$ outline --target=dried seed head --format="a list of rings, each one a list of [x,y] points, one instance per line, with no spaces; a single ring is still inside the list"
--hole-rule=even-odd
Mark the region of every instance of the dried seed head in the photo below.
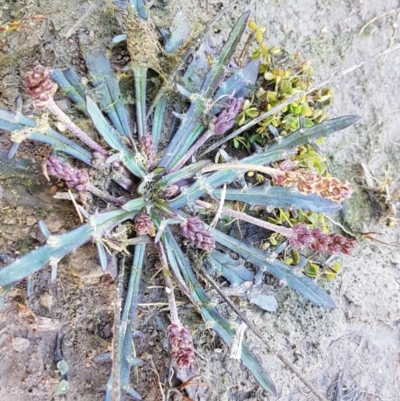
[[[274,176],[273,180],[275,184],[286,187],[295,186],[301,193],[308,194],[314,193],[339,203],[351,196],[352,192],[352,188],[348,182],[343,183],[334,177],[324,177],[319,174],[320,173],[299,170],[295,171],[285,171]]]
[[[47,172],[50,176],[54,176],[65,181],[68,187],[75,189],[79,192],[85,192],[86,188],[89,178],[87,171],[83,169],[81,170],[71,166],[67,162],[62,162],[55,157],[50,155],[47,160],[46,166]]]
[[[214,127],[214,133],[217,135],[221,135],[233,127],[235,123],[235,119],[241,109],[244,102],[244,98],[233,98],[229,100],[229,101],[226,107],[218,116],[213,119],[212,123]]]
[[[154,167],[156,160],[156,149],[152,138],[151,135],[147,134],[142,137],[141,142],[142,150],[145,156],[146,160],[146,165],[147,169],[151,169]]]
[[[180,188],[178,185],[174,184],[171,185],[163,189],[162,192],[163,197],[168,198],[166,199],[171,198],[175,196],[180,193]]]
[[[134,67],[150,67],[156,70],[159,70],[159,64],[157,60],[158,53],[160,52],[160,48],[155,28],[151,21],[141,19],[133,7],[128,7],[128,13],[126,25],[127,29],[127,48],[131,58],[131,62]]]
[[[203,222],[199,218],[195,217],[189,217],[181,226],[181,234],[195,244],[195,246],[201,249],[208,251],[212,251],[215,247],[215,242],[213,238],[210,234],[206,229]]]
[[[45,67],[38,65],[31,71],[27,73],[25,78],[27,90],[27,93],[32,97],[34,106],[39,109],[44,109],[50,99],[52,99],[54,95],[57,90],[57,84],[53,82],[51,78],[49,73]]]
[[[193,366],[195,362],[195,353],[192,339],[191,335],[189,331],[185,326],[178,324],[173,323],[168,327],[167,332],[168,338],[171,350],[171,355],[177,364],[180,369],[189,368]]]
[[[340,234],[325,234],[319,229],[309,230],[307,226],[300,224],[296,224],[292,229],[293,236],[289,238],[289,244],[296,248],[301,248],[305,247],[312,250],[317,251],[326,252],[331,254],[338,253],[350,254],[356,245],[356,241],[348,239]]]
[[[146,235],[154,236],[154,234],[155,228],[150,216],[146,213],[140,213],[135,216],[133,220],[134,224],[134,229],[137,233],[139,236]]]

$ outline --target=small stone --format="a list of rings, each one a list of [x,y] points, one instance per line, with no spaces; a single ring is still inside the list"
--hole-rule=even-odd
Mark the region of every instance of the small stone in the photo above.
[[[58,121],[58,122],[55,123],[55,126],[57,130],[61,133],[62,133],[66,132],[67,128],[63,123]]]
[[[24,352],[28,349],[30,345],[30,341],[27,339],[19,337],[15,337],[12,341],[12,346],[15,351],[20,352]]]
[[[37,220],[35,217],[31,216],[27,216],[26,219],[26,225],[29,226],[34,226],[32,225],[36,224]]]
[[[40,297],[40,304],[41,306],[49,311],[51,310],[53,303],[53,298],[48,292],[44,292]]]

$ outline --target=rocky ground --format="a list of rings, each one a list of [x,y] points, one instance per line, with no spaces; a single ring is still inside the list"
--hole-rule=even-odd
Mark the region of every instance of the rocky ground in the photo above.
[[[400,400],[400,306],[399,287],[400,283],[399,216],[394,208],[399,195],[400,139],[399,126],[400,52],[396,51],[376,58],[370,58],[399,42],[398,23],[400,8],[397,0],[381,2],[324,0],[253,1],[239,1],[217,27],[225,31],[242,12],[249,9],[259,25],[267,27],[265,37],[269,46],[279,45],[292,53],[299,52],[313,64],[317,83],[366,59],[365,65],[329,84],[335,91],[334,103],[329,110],[331,117],[356,113],[362,117],[356,125],[331,137],[322,147],[328,159],[330,171],[337,177],[351,182],[356,191],[341,215],[333,218],[359,239],[359,244],[352,256],[341,259],[342,269],[337,279],[325,286],[337,303],[337,309],[328,312],[310,305],[289,291],[281,295],[278,312],[271,314],[246,305],[248,318],[261,329],[272,348],[284,354],[331,401],[369,400],[389,401]],[[93,356],[111,349],[114,283],[100,274],[93,247],[89,245],[67,258],[55,284],[49,285],[49,271],[44,270],[35,277],[34,293],[28,298],[22,284],[10,293],[0,314],[0,399],[7,401],[51,400],[59,380],[53,361],[53,352],[57,332],[64,334],[63,354],[70,367],[69,379],[70,387],[65,400],[94,401],[103,399],[102,389],[106,383],[110,368],[110,362],[95,363]],[[103,46],[119,30],[114,18],[118,16],[110,1],[44,1],[17,0],[12,3],[0,0],[0,21],[7,32],[0,33],[0,107],[13,108],[18,94],[23,92],[21,75],[37,61],[47,66],[61,68],[73,65],[82,75],[86,72],[79,43],[84,37],[88,46]],[[6,169],[3,162],[0,166],[0,250],[8,253],[23,252],[38,240],[37,220],[44,218],[51,232],[63,232],[76,224],[74,211],[51,197],[52,188],[40,176],[34,166],[15,166]],[[206,400],[274,400],[272,396],[262,392],[247,371],[227,358],[225,346],[209,332],[201,331],[194,336],[198,347],[201,372],[212,388]],[[163,341],[168,320],[158,307],[148,306],[162,299],[162,291],[150,290],[144,285],[138,321],[145,337],[135,339],[138,356],[149,361],[139,372],[137,387],[147,401],[162,399],[158,389],[158,370],[169,362]],[[281,401],[302,401],[316,399],[281,363],[274,353],[267,353],[258,339],[248,330],[244,336],[276,383]],[[152,10],[157,25],[165,25],[177,9],[185,8],[194,27],[216,14],[224,2],[192,1],[183,3],[155,1]],[[36,145],[24,144],[20,156],[30,159],[33,154],[38,160],[44,151]],[[9,144],[7,133],[0,133],[0,149],[5,150]],[[366,181],[365,166],[375,178]],[[385,186],[386,171],[394,184]],[[21,21],[16,25],[10,25],[10,21]],[[148,272],[144,282],[154,273]]]

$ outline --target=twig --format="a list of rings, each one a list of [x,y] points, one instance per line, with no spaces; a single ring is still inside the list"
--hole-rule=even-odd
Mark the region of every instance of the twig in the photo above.
[[[317,389],[313,385],[303,374],[299,372],[295,366],[281,353],[273,349],[266,341],[263,336],[261,332],[250,320],[246,318],[243,314],[223,293],[218,286],[209,276],[202,266],[199,266],[199,268],[202,273],[203,278],[210,283],[210,284],[233,310],[242,320],[248,327],[262,342],[266,348],[268,352],[277,356],[280,360],[292,373],[296,375],[303,384],[316,396],[318,400],[323,401],[329,401],[323,395],[319,394]]]
[[[215,164],[209,165],[205,167],[201,170],[201,173],[205,173],[214,171],[227,170],[233,169],[234,170],[257,171],[265,174],[272,175],[284,174],[285,172],[281,170],[269,167],[261,166],[256,164],[234,163],[224,163],[222,164]]]
[[[74,206],[80,220],[81,224],[85,221],[84,220],[81,212],[78,206],[74,196],[69,188],[68,191],[69,198],[72,202]]]
[[[89,15],[93,9],[96,4],[94,1],[88,8],[87,10],[76,22],[69,30],[64,36],[67,39],[71,36],[80,25]]]
[[[221,194],[219,202],[218,208],[216,211],[216,213],[213,220],[210,224],[211,229],[212,228],[215,228],[216,225],[221,216],[225,200],[226,194],[226,189],[227,187],[225,183],[223,187],[221,190]]]
[[[222,213],[235,218],[258,226],[272,231],[277,232],[289,238],[295,235],[292,229],[287,227],[281,226],[250,216],[245,213],[231,209],[226,208],[222,208]],[[209,209],[215,210],[218,208],[210,203],[198,200],[195,202],[199,205]]]
[[[170,275],[168,267],[168,263],[167,259],[163,245],[161,241],[157,243],[157,247],[161,261],[165,284],[165,290],[167,295],[169,307],[170,311],[171,323],[181,325],[181,323],[178,314],[174,293],[174,289],[172,281]]]
[[[400,8],[396,8],[379,16],[373,18],[366,22],[359,32],[359,36],[361,36],[365,30],[369,25],[373,23],[379,19],[383,18],[392,13],[400,11]]]
[[[250,128],[274,114],[280,111],[285,107],[290,105],[292,103],[298,101],[301,97],[306,96],[313,92],[346,75],[373,61],[394,51],[400,49],[400,42],[395,45],[387,49],[383,50],[371,57],[364,60],[357,64],[334,74],[326,80],[320,83],[315,85],[308,89],[298,93],[278,105],[267,112],[262,114],[248,123],[206,149],[207,150],[201,154],[204,155],[208,153]]]

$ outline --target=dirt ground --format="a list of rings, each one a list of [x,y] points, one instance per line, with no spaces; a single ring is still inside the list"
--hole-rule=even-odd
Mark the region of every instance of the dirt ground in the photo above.
[[[363,67],[329,84],[335,91],[334,103],[328,110],[331,117],[354,113],[363,117],[356,125],[334,135],[322,145],[333,174],[352,183],[355,193],[345,206],[343,214],[333,218],[359,237],[368,232],[381,242],[362,239],[352,256],[340,259],[342,269],[337,279],[324,286],[339,306],[328,312],[305,302],[289,290],[281,296],[278,311],[272,314],[241,303],[249,318],[261,329],[272,348],[283,353],[330,401],[400,401],[400,257],[398,220],[390,228],[377,210],[389,198],[384,196],[371,203],[361,162],[365,164],[376,178],[372,183],[377,189],[384,182],[385,172],[390,166],[390,176],[394,181],[400,174],[400,134],[399,130],[400,50],[369,61]],[[0,314],[0,399],[6,401],[35,401],[52,400],[59,378],[54,365],[53,354],[57,332],[64,335],[63,351],[70,368],[69,379],[70,388],[64,400],[100,401],[110,370],[110,362],[93,362],[93,356],[111,350],[114,285],[109,277],[103,276],[96,262],[93,246],[87,245],[63,261],[56,284],[50,284],[50,272],[46,269],[34,276],[34,293],[28,299],[23,284],[11,291]],[[396,0],[377,1],[347,0],[257,1],[240,1],[219,24],[218,29],[226,30],[242,12],[249,9],[259,25],[267,27],[266,38],[268,46],[280,45],[291,53],[299,52],[313,64],[317,83],[399,42],[400,3]],[[19,29],[0,34],[0,107],[13,108],[18,93],[23,93],[21,76],[37,61],[52,68],[75,67],[81,75],[86,72],[79,44],[82,35],[88,38],[88,46],[107,44],[112,36],[120,32],[111,1],[0,0],[0,26],[5,27],[10,20],[22,20]],[[50,195],[51,188],[32,167],[14,166],[7,169],[0,163],[0,251],[15,255],[39,243],[37,219],[44,219],[51,232],[59,233],[69,229],[76,223],[73,211],[62,202],[55,202]],[[260,390],[252,377],[245,369],[229,360],[226,347],[197,321],[198,329],[194,336],[198,349],[201,372],[212,387],[205,400],[259,400],[304,401],[316,399],[280,362],[274,354],[267,353],[258,339],[248,330],[245,337],[275,382],[280,394],[275,398]],[[135,339],[137,355],[149,362],[139,370],[136,388],[147,401],[159,400],[158,375],[169,365],[164,338],[168,320],[160,308],[147,305],[163,299],[162,291],[146,288],[154,271],[149,270],[145,275],[138,321],[141,331]],[[176,10],[185,7],[194,27],[216,14],[224,2],[191,0],[181,3],[156,1],[152,9],[157,25],[166,25]],[[22,155],[40,154],[41,148],[34,144],[23,144]],[[9,146],[7,133],[0,133],[0,151]],[[340,392],[327,390],[339,378]],[[184,313],[190,315],[191,308],[184,306]]]

